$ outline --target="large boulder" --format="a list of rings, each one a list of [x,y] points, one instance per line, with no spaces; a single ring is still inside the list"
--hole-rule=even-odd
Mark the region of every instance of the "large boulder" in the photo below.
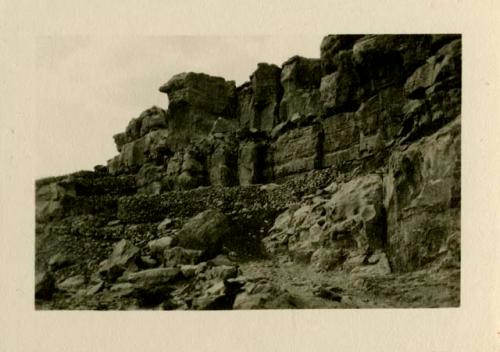
[[[404,148],[397,149],[389,160],[389,174],[386,181],[386,199],[387,215],[389,258],[394,270],[401,272],[417,269],[438,259],[446,252],[452,251],[451,255],[459,258],[459,246],[451,245],[449,250],[447,244],[459,241],[460,225],[460,177],[461,173],[460,130],[460,120],[457,118],[431,136],[422,139]]]
[[[160,92],[166,93],[169,98],[169,106],[184,103],[191,105],[189,106],[197,107],[212,113],[224,115],[231,115],[232,109],[234,108],[235,84],[233,81],[226,81],[221,77],[210,76],[203,73],[197,73],[189,72],[175,75],[166,83],[159,88]]]
[[[36,187],[36,222],[46,222],[60,219],[67,215],[76,196],[76,191],[72,183],[62,180],[40,185]]]
[[[188,221],[177,234],[180,246],[190,249],[195,249],[204,251],[207,257],[212,257],[219,253],[222,247],[223,240],[232,233],[232,227],[229,218],[219,210],[209,209],[200,213]]]
[[[166,111],[156,106],[154,106],[142,112],[139,117],[132,119],[127,126],[125,132],[114,135],[113,137],[118,151],[121,152],[124,145],[138,139],[153,130],[162,129],[167,128]]]
[[[343,270],[350,271],[357,266],[364,264],[366,259],[377,249],[383,248],[385,241],[385,214],[383,206],[383,188],[382,179],[379,175],[371,174],[356,178],[346,183],[340,184],[333,184],[327,188],[327,193],[323,196],[317,196],[307,200],[299,206],[292,207],[277,217],[269,236],[264,239],[264,244],[268,252],[274,255],[280,255],[290,256],[294,261],[312,264],[314,268],[321,271],[328,270]]]
[[[148,162],[152,162],[155,163],[163,160],[164,156],[173,148],[169,130],[165,129],[157,129],[159,130],[154,130],[139,138],[121,146],[121,151],[119,155],[108,161],[108,169],[111,174],[117,174],[125,170],[134,169],[134,168],[138,170],[142,165]]]
[[[180,269],[172,267],[167,268],[157,268],[144,270],[132,273],[128,273],[120,278],[120,283],[114,286],[123,286],[117,291],[123,291],[127,295],[137,298],[141,307],[154,307],[170,298],[170,293],[175,289],[173,285],[183,278]]]
[[[154,106],[144,111],[140,116],[141,121],[142,120],[140,131],[140,136],[144,136],[151,131],[159,129],[163,129],[167,128],[166,111],[156,106]]]
[[[149,241],[147,245],[152,257],[155,259],[162,259],[164,251],[167,249],[172,247],[176,245],[177,241],[178,240],[174,237],[169,236],[165,236],[151,241]]]
[[[168,127],[171,132],[171,140],[174,146],[179,147],[185,146],[192,141],[205,136],[209,134],[215,121],[218,117],[229,118],[233,118],[235,114],[236,104],[236,87],[234,81],[226,81],[220,77],[215,77],[200,73],[194,73],[190,72],[176,75],[170,79],[167,83],[160,87],[160,92],[167,93],[169,100],[169,107],[167,113]]]
[[[298,56],[294,56],[282,64],[281,77],[281,84],[283,88],[283,96],[279,108],[280,122],[289,120],[296,114],[306,116],[319,116],[321,112],[320,95],[319,89],[321,81],[321,63],[319,59],[309,59]]]
[[[114,281],[126,271],[135,271],[138,269],[137,262],[140,256],[140,249],[135,246],[128,240],[122,239],[114,245],[113,250],[109,258],[101,263],[99,269],[99,274],[104,278],[110,281]]]

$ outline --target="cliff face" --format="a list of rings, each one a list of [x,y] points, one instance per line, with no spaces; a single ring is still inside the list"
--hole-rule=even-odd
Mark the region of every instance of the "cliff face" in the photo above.
[[[244,247],[254,254],[260,253],[260,242],[264,243],[264,252],[282,260],[309,264],[319,272],[330,271],[372,275],[409,272],[432,266],[439,271],[459,267],[460,229],[460,167],[461,37],[455,35],[330,35],[322,40],[320,58],[293,57],[280,66],[260,63],[248,82],[237,88],[232,81],[197,73],[183,73],[175,76],[159,89],[169,97],[168,109],[152,107],[130,122],[124,131],[114,136],[119,154],[92,172],[83,172],[61,177],[37,181],[37,256],[41,257],[49,238],[70,238],[86,236],[102,243],[103,253],[107,247],[107,239],[129,239],[137,245],[162,235],[156,225],[166,217],[178,219],[178,228],[189,218],[209,208],[219,209],[242,226],[225,239],[224,245],[243,255]],[[100,257],[89,255],[88,266]]]

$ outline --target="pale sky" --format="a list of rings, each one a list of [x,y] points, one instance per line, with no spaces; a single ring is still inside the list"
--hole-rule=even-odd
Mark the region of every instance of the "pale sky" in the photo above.
[[[36,170],[36,178],[64,174],[84,169],[92,169],[94,165],[103,164],[117,153],[112,136],[125,130],[128,121],[154,104],[166,109],[168,103],[167,96],[159,92],[158,88],[175,74],[189,71],[200,72],[223,77],[227,80],[235,80],[237,85],[245,82],[260,62],[274,63],[279,66],[291,56],[319,57],[319,49],[322,36],[292,36],[218,37],[186,36],[110,37],[53,36],[41,37],[37,44],[36,71],[37,75]]]

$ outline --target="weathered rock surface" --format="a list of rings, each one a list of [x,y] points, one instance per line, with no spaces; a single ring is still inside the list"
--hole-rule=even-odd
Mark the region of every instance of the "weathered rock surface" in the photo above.
[[[36,220],[39,222],[45,222],[60,219],[64,217],[71,206],[71,204],[76,196],[76,192],[72,186],[64,182],[53,182],[39,187],[36,191]]]
[[[258,309],[287,309],[300,307],[300,304],[296,298],[288,292],[275,285],[265,278],[259,278],[249,281],[247,281],[243,287],[243,291],[236,296],[234,303],[233,309],[239,310]]]
[[[108,168],[111,174],[116,174],[125,170],[130,170],[138,169],[148,161],[153,162],[161,158],[162,153],[171,149],[173,145],[170,136],[169,130],[163,129],[152,131],[140,138],[125,144],[121,148],[121,153],[114,158],[108,161]]]
[[[174,237],[169,236],[165,236],[155,240],[148,242],[148,248],[150,252],[152,257],[158,259],[163,257],[163,254],[165,250],[172,247],[177,243],[177,239]]]
[[[57,284],[57,289],[58,289],[62,291],[72,292],[76,292],[80,289],[83,288],[86,282],[86,278],[82,275],[78,275],[72,276]]]
[[[361,35],[327,35],[322,41],[320,47],[320,53],[322,72],[323,76],[331,74],[339,69],[339,54],[343,51],[351,49],[356,41],[364,36]]]
[[[159,89],[169,96],[169,108],[151,107],[129,122],[125,131],[114,136],[119,155],[90,171],[36,180],[36,281],[35,294],[37,309],[226,309],[416,307],[458,306],[460,302],[460,193],[461,35],[328,35],[321,43],[320,58],[293,57],[280,67],[260,62],[248,81],[237,88],[232,81],[197,73],[178,74]]]
[[[126,271],[132,271],[137,270],[137,261],[141,251],[128,240],[122,240],[116,243],[109,258],[104,261],[100,266],[99,271],[100,275],[110,281],[113,281]]]
[[[438,83],[441,83],[441,90],[444,85],[448,88],[453,88],[460,87],[461,79],[461,39],[452,42],[444,46],[438,51],[436,55],[430,57],[425,64],[417,69],[406,81],[404,89],[407,96],[411,98],[420,98],[424,96],[426,89]]]
[[[230,235],[232,230],[229,218],[220,211],[212,209],[209,209],[200,213],[188,221],[178,233],[179,245],[186,248],[201,250],[206,252],[208,257],[216,255],[221,249],[224,238]]]
[[[272,145],[273,155],[272,159],[274,164],[273,167],[274,177],[278,178],[292,174],[308,171],[318,167],[320,162],[320,151],[322,140],[322,132],[320,126],[314,125],[306,127],[295,129],[288,132],[279,137]]]
[[[282,67],[281,76],[281,84],[283,87],[283,97],[281,101],[279,110],[280,116],[280,122],[290,120],[296,114],[307,116],[311,115],[316,116],[320,116],[320,94],[318,89],[321,82],[321,63],[319,59],[311,59],[295,56],[284,63]]]
[[[237,88],[237,101],[236,114],[239,118],[239,123],[242,128],[255,128],[254,125],[255,116],[253,92],[251,82],[246,82]]]
[[[235,84],[231,81],[227,82],[223,78],[211,76],[201,73],[188,72],[179,74],[174,76],[166,83],[160,87],[159,91],[168,94],[170,104],[174,105],[182,103],[186,103],[194,107],[199,107],[205,109],[210,112],[223,115],[228,115],[233,107],[232,105],[235,92]]]
[[[320,95],[322,107],[322,114],[329,115],[336,113],[355,111],[360,103],[360,94],[361,84],[359,75],[354,65],[352,55],[352,50],[345,50],[337,53],[334,58],[329,60],[333,60],[335,67],[335,71],[322,77],[320,87]],[[331,61],[326,65],[331,66]]]
[[[449,241],[456,242],[459,237],[455,235],[460,232],[460,127],[460,120],[458,118],[434,134],[395,153],[390,160],[389,176],[387,182],[386,200],[388,212],[388,246],[393,267],[398,271],[407,271],[415,269],[429,263],[448,250],[446,245]],[[459,253],[456,247],[451,247],[452,256],[459,259]]]
[[[401,128],[403,116],[403,107],[406,102],[402,93],[402,89],[398,87],[392,87],[378,91],[380,92],[364,102],[356,112],[357,125],[360,132],[360,155],[365,156],[375,154],[389,145],[396,139]]]
[[[322,167],[330,167],[341,168],[345,165],[358,159],[359,155],[359,143],[360,135],[358,126],[354,114],[350,113],[343,113],[328,118],[322,121],[322,125],[324,138],[322,153],[322,159],[321,163]]]
[[[166,248],[163,253],[163,263],[165,267],[171,267],[181,265],[189,265],[198,264],[202,260],[203,251],[194,249],[187,249],[180,247]]]
[[[240,146],[238,158],[238,176],[240,185],[245,186],[251,184],[260,183],[263,179],[263,173],[265,158],[265,147],[262,143],[251,141],[247,141],[246,143],[242,143]]]
[[[132,119],[129,123],[124,133],[120,133],[113,136],[117,149],[120,153],[122,150],[124,145],[138,139],[151,131],[159,129],[163,129],[167,128],[166,111],[156,106],[154,106],[141,113],[139,117]]]
[[[222,186],[232,186],[238,184],[237,170],[238,158],[238,149],[239,145],[238,142],[233,135],[226,134],[233,131],[227,131],[224,139],[215,139],[210,146],[207,159],[208,178],[211,185]]]
[[[173,144],[177,146],[186,144],[198,137],[207,136],[218,117],[233,118],[236,106],[236,87],[233,81],[226,81],[220,77],[215,77],[200,73],[194,73],[190,72],[180,74],[173,77],[166,83],[160,87],[160,91],[167,94],[169,98],[169,108],[167,113],[168,125],[172,135],[171,139]]]
[[[279,110],[281,97],[283,93],[280,82],[281,70],[278,66],[261,63],[262,64],[258,64],[257,70],[252,74],[251,79],[253,98],[253,106],[254,110],[253,123],[250,123],[250,128],[255,128],[258,130],[270,132],[278,122],[279,116]]]
[[[292,207],[278,217],[271,231],[271,235],[263,240],[267,250],[273,254],[283,254],[288,255],[296,262],[310,263],[315,268],[320,271],[325,271],[337,269],[352,270],[355,266],[363,264],[366,258],[376,249],[382,248],[386,240],[382,180],[379,175],[367,175],[334,187],[328,187],[334,193],[325,197],[317,196],[307,200],[301,207]]]
[[[63,268],[74,263],[75,259],[72,256],[66,255],[62,253],[57,253],[50,258],[48,263],[50,271],[54,271]]]

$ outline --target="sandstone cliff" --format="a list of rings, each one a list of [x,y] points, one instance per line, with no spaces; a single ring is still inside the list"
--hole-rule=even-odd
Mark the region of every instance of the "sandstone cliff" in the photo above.
[[[328,35],[322,40],[320,58],[292,57],[280,66],[259,63],[247,82],[236,88],[234,82],[200,73],[180,73],[159,88],[170,100],[167,108],[151,107],[129,122],[124,131],[113,136],[119,154],[95,170],[36,181],[37,259],[37,294],[43,308],[89,307],[99,309],[161,306],[166,309],[206,309],[304,307],[427,306],[458,305],[459,295],[460,241],[461,36],[454,35]],[[306,289],[298,289],[283,278],[291,274],[306,280]]]

